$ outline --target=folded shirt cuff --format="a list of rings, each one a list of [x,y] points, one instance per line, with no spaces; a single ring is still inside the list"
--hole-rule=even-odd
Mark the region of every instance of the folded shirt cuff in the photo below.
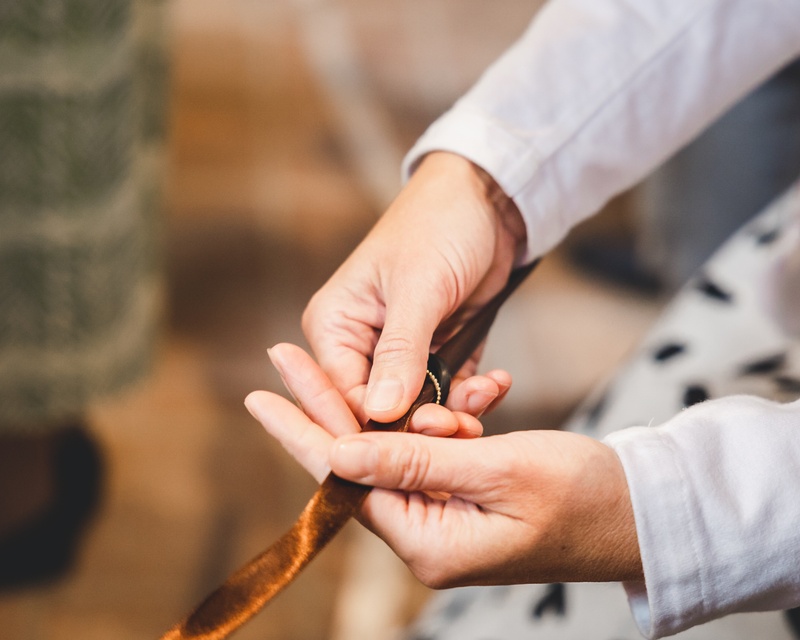
[[[436,151],[444,151],[460,155],[485,170],[514,202],[522,214],[528,233],[528,245],[519,262],[526,263],[545,254],[562,240],[572,225],[562,216],[551,212],[559,210],[555,205],[559,200],[555,181],[544,179],[532,181],[531,176],[537,175],[546,168],[530,135],[517,134],[491,115],[473,107],[459,103],[432,124],[405,156],[402,166],[402,178],[405,183],[426,155]]]
[[[689,490],[680,457],[673,447],[671,437],[660,428],[634,427],[610,434],[604,440],[619,456],[628,479],[646,582],[625,584],[633,616],[642,634],[649,638],[660,637],[689,627],[705,617],[703,609],[705,598],[703,584],[701,551],[696,546],[699,536],[695,529],[701,520],[697,505]],[[658,585],[655,589],[648,589],[648,585]],[[665,546],[669,548],[669,553],[664,553]]]

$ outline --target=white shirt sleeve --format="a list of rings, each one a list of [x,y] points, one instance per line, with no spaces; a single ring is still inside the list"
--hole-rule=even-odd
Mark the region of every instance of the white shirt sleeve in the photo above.
[[[422,136],[403,162],[406,177],[426,153],[443,149],[465,156],[489,172],[522,211],[528,231],[527,261],[543,254],[557,244],[576,223],[599,210],[608,199],[632,185],[698,133],[740,97],[800,53],[800,0],[552,0],[542,9],[521,39],[483,75],[479,82]],[[800,500],[795,489],[800,485],[800,403],[780,405],[750,397],[734,397],[710,401],[687,409],[661,428],[632,428],[612,434],[606,440],[619,454],[630,484],[645,573],[645,584],[626,584],[633,612],[643,633],[650,638],[668,635],[731,612],[786,608],[800,604]]]
[[[749,396],[734,396],[702,403],[685,410],[659,428],[635,427],[610,434],[605,440],[619,455],[629,482],[646,582],[625,584],[634,617],[642,633],[649,638],[663,637],[730,613],[791,608],[800,605],[800,464],[800,402],[781,404]]]
[[[409,175],[424,154],[439,149],[461,154],[485,169],[515,201],[525,218],[528,234],[527,261],[541,255],[557,244],[576,223],[598,211],[607,200],[630,186],[691,139],[735,101],[800,52],[800,0],[554,0],[544,6],[520,40],[485,73],[475,86],[426,131],[404,159],[404,175]]]

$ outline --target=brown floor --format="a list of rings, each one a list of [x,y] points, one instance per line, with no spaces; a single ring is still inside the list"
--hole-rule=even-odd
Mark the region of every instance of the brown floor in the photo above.
[[[254,388],[280,389],[280,381],[268,365],[265,349],[278,341],[303,342],[298,320],[306,300],[358,241],[397,187],[397,162],[412,139],[520,29],[532,3],[508,0],[505,14],[487,13],[486,2],[448,0],[388,4],[353,0],[337,2],[289,0],[250,1],[173,0],[173,89],[168,196],[167,270],[170,312],[153,376],[123,396],[110,399],[92,411],[92,427],[105,452],[108,472],[102,509],[83,544],[75,571],[54,586],[0,595],[0,637],[16,640],[153,639],[229,572],[277,537],[290,524],[314,489],[313,482],[264,433],[242,406],[243,397]],[[581,278],[558,256],[549,259],[497,322],[486,363],[511,369],[518,382],[505,408],[491,423],[492,430],[555,426],[588,389],[612,368],[654,316],[658,304]],[[235,637],[265,640],[390,638],[427,595],[381,546],[353,524],[324,552],[290,589]],[[351,594],[364,598],[353,610]]]

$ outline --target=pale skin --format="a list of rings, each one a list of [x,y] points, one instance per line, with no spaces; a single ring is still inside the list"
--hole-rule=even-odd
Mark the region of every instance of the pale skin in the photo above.
[[[642,574],[631,505],[624,473],[615,453],[602,443],[576,434],[557,431],[531,431],[481,438],[480,423],[468,407],[475,396],[490,404],[508,390],[508,373],[496,371],[466,379],[454,389],[448,408],[428,404],[415,413],[409,433],[360,433],[360,424],[337,389],[310,356],[297,346],[282,344],[271,349],[269,356],[298,404],[267,391],[252,392],[245,401],[249,410],[304,468],[320,482],[330,470],[347,479],[376,487],[368,496],[359,519],[386,542],[424,584],[436,588],[473,584],[500,584],[569,581],[641,580]]]
[[[501,401],[512,381],[500,370],[476,377],[478,352],[458,374],[447,407],[425,406],[415,414],[409,434],[358,433],[368,417],[384,423],[402,417],[421,388],[428,354],[504,285],[527,240],[524,222],[513,203],[487,175],[465,159],[445,152],[427,155],[407,185],[365,239],[309,303],[302,324],[317,361],[293,345],[277,345],[270,356],[300,407],[272,393],[256,392],[247,398],[248,409],[318,481],[331,470],[345,478],[375,487],[362,508],[361,521],[386,541],[424,583],[437,588],[460,585],[569,581],[642,580],[642,570],[629,492],[622,466],[612,449],[592,439],[557,431],[531,431],[484,438],[478,417]]]
[[[454,154],[438,153],[429,155],[370,233],[309,303],[303,318],[303,329],[322,368],[345,396],[358,417],[387,422],[402,417],[421,388],[428,351],[505,285],[516,255],[524,245],[525,229],[519,213],[492,200],[502,195],[474,165]],[[465,367],[465,373],[475,373],[477,356]]]

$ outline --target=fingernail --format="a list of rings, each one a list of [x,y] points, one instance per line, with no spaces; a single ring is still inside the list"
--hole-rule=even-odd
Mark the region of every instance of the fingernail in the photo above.
[[[370,386],[367,392],[365,407],[368,411],[376,411],[381,412],[394,410],[400,403],[403,396],[403,385],[399,380],[390,378],[381,380]]]
[[[244,404],[250,414],[257,420],[259,420],[259,417],[256,412],[253,406],[254,402],[252,399],[252,394],[249,394],[245,399]]]
[[[281,380],[285,388],[295,403],[301,406],[301,404],[292,390],[288,382],[284,372],[283,365],[278,358],[272,348],[268,348],[267,353],[268,357],[273,365]]]
[[[274,354],[272,348],[268,348],[267,350],[267,354],[270,361],[279,373],[281,369],[279,362],[277,362],[277,359]]]
[[[467,397],[467,402],[468,412],[478,418],[488,407],[495,398],[496,396],[493,394],[482,392],[475,392]]]
[[[352,480],[365,480],[372,477],[378,460],[378,447],[371,442],[367,442],[357,438],[347,438],[342,441],[335,443],[331,458],[331,465],[336,473]]]

